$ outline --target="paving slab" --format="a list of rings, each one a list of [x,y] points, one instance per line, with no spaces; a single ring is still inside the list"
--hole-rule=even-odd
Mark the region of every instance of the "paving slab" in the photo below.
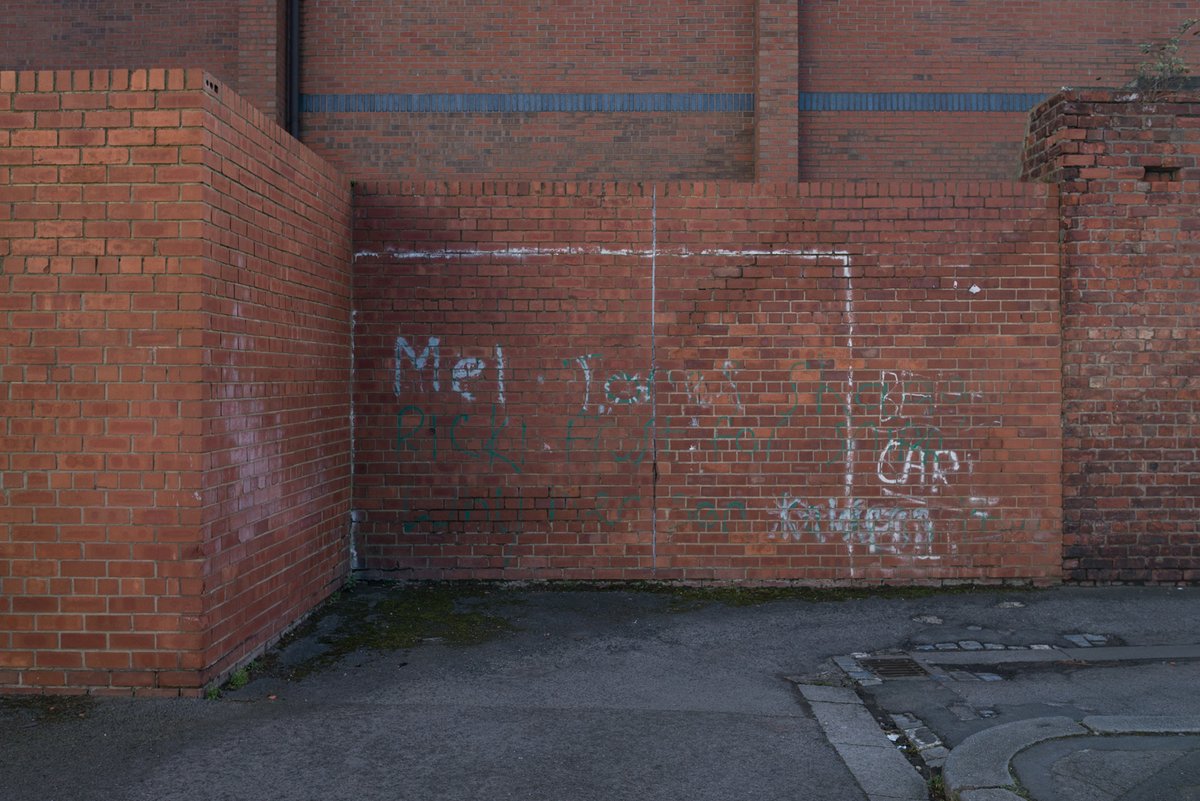
[[[890,743],[886,746],[868,746],[848,744],[835,744],[835,748],[870,801],[889,801],[896,798],[905,801],[928,801],[929,794],[928,785],[895,746]]]
[[[1200,748],[1183,756],[1157,773],[1154,777],[1128,793],[1120,801],[1163,801],[1167,799],[1174,801],[1200,801]]]
[[[870,801],[927,801],[928,789],[925,780],[901,753],[896,745],[884,734],[875,718],[852,690],[800,684],[799,689],[809,702],[811,710],[828,738]],[[820,701],[815,698],[831,698],[833,701]]]
[[[862,704],[810,702],[810,707],[830,742],[836,746],[842,744],[873,746],[887,745],[893,747],[890,740],[884,735],[876,720]]]

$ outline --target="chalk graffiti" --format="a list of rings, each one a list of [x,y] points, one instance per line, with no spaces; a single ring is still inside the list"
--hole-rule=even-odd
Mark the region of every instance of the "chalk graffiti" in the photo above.
[[[612,497],[607,491],[599,490],[593,497],[587,507],[583,509],[580,515],[581,519],[595,522],[602,528],[613,528],[626,517],[626,510],[640,502],[640,495],[632,493]]]
[[[458,360],[452,371],[452,390],[461,395],[464,400],[474,400],[474,396],[463,385],[466,381],[479,377],[484,371],[486,364],[482,359],[471,357]]]
[[[581,411],[586,413],[589,407],[591,391],[592,376],[590,360],[601,358],[600,354],[589,354],[569,359],[564,359],[562,363],[565,368],[573,363],[578,364],[584,379],[584,393],[581,407]]]
[[[880,370],[875,380],[859,381],[854,385],[848,402],[854,415],[874,418],[880,424],[901,420],[928,418],[944,413],[946,409],[965,403],[984,400],[983,393],[966,389],[966,380],[958,376],[951,376],[943,380],[938,380],[909,371]],[[841,382],[823,375],[817,387],[816,402],[818,414],[830,412],[828,404],[846,403],[846,386]],[[829,370],[822,368],[823,374]]]
[[[648,380],[642,381],[640,374],[632,374],[621,372],[609,376],[604,385],[606,399],[610,404],[621,405],[644,403],[649,402],[653,380],[653,372]]]
[[[745,408],[737,382],[737,374],[740,367],[735,361],[725,360],[720,371],[688,370],[669,370],[665,376],[669,391],[683,394],[686,405],[709,409],[727,405],[735,406],[740,412],[744,412]]]
[[[560,403],[571,404],[567,410],[535,409],[524,401],[507,411],[505,354],[501,344],[449,352],[439,335],[420,339],[398,336],[393,347],[392,391],[403,404],[395,413],[394,449],[418,465],[476,464],[493,474],[538,475],[549,465],[565,466],[580,482],[573,495],[542,497],[541,514],[548,526],[584,521],[604,533],[645,520],[640,482],[658,478],[661,458],[674,462],[691,474],[739,472],[749,476],[744,488],[769,480],[746,464],[772,465],[774,475],[790,462],[802,470],[845,465],[845,487],[836,496],[807,501],[802,491],[779,496],[758,490],[728,497],[670,493],[673,532],[682,524],[694,531],[764,535],[777,543],[840,543],[873,554],[930,554],[936,528],[970,524],[982,532],[997,522],[997,498],[974,496],[953,487],[973,474],[979,456],[967,446],[949,443],[938,423],[979,418],[969,407],[985,400],[960,377],[933,378],[902,370],[836,370],[837,358],[816,358],[798,362],[768,385],[762,367],[750,368],[727,358],[709,369],[651,369],[606,365],[603,353],[587,352],[562,358]],[[434,530],[480,522],[497,525],[501,500],[472,495],[466,486],[446,503],[458,506],[455,516],[412,511],[407,524]],[[542,389],[554,376],[538,372],[535,386]],[[769,406],[753,404],[765,391],[773,397]],[[531,445],[530,427],[539,435]]]
[[[399,410],[396,416],[397,433],[394,448],[399,451],[418,451],[428,447],[430,461],[435,462],[448,451],[472,460],[486,460],[489,468],[499,464],[507,467],[517,474],[521,474],[526,458],[527,427],[524,421],[515,426],[509,417],[499,417],[497,405],[492,405],[486,426],[467,414],[441,415],[427,414],[421,407],[409,404]],[[519,440],[515,434],[519,427]]]
[[[843,542],[866,546],[869,553],[897,553],[929,550],[933,542],[934,527],[929,510],[923,507],[912,508],[869,504],[861,499],[829,498],[826,503],[809,504],[786,493],[777,503],[777,520],[769,537],[800,542],[808,540],[823,543],[839,536]]]
[[[911,476],[916,475],[916,484],[930,487],[932,492],[937,493],[942,485],[949,485],[948,474],[960,471],[960,462],[956,451],[940,449],[929,451],[920,446],[907,444],[902,440],[893,439],[888,442],[878,458],[876,476],[883,483],[889,485],[909,485]]]
[[[887,493],[899,488],[923,494],[938,495],[951,484],[956,474],[973,472],[976,457],[972,453],[945,446],[943,433],[932,421],[951,418],[950,410],[964,403],[974,403],[983,399],[982,393],[967,390],[963,379],[955,378],[941,382],[906,371],[882,371],[870,381],[860,381],[850,390],[846,385],[823,375],[816,392],[817,412],[842,415],[834,424],[836,451],[829,455],[825,463],[833,464],[844,460],[846,449],[861,440],[870,446],[875,469],[874,477]]]
[[[404,336],[397,336],[394,347],[393,392],[398,399],[410,388],[418,392],[426,390],[423,374],[428,370],[428,385],[435,394],[441,391],[441,341],[439,337],[429,337],[419,356],[413,346]],[[489,365],[483,358],[476,356],[464,356],[456,361],[451,369],[451,390],[464,401],[474,401],[475,397],[468,384],[483,377]],[[492,352],[495,370],[495,395],[500,406],[506,405],[505,388],[504,356],[501,346],[496,344]],[[408,377],[410,372],[415,374],[415,379],[410,381]]]
[[[748,506],[745,501],[732,499],[723,501],[701,500],[693,500],[681,495],[674,495],[673,500],[677,501],[683,510],[685,519],[700,529],[708,531],[719,531],[723,534],[728,533],[735,521],[744,522],[748,520]]]
[[[431,355],[433,359],[433,366],[431,380],[432,387],[435,392],[440,391],[440,353],[439,349],[440,339],[436,337],[430,337],[425,348],[419,356],[405,338],[401,336],[396,338],[394,352],[394,374],[393,383],[394,393],[398,398],[402,395],[405,387],[404,374],[404,359],[406,356],[410,364],[418,372],[418,388],[420,384],[420,372],[425,369]]]

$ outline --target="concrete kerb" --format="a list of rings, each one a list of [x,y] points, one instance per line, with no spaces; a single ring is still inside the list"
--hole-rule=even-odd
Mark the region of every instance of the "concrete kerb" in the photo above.
[[[894,742],[885,735],[858,695],[852,689],[805,684],[802,679],[792,679],[807,702],[828,740],[852,774],[869,801],[926,801],[929,795],[926,781],[901,753]]]
[[[1092,716],[1083,719],[1082,724],[1095,734],[1100,735],[1177,735],[1200,734],[1200,716]]]
[[[958,796],[959,801],[1028,801],[1019,795],[1007,789],[991,788],[969,790],[962,793]]]
[[[1012,791],[1018,784],[1009,766],[1017,754],[1040,743],[1057,739],[1128,735],[1175,735],[1200,733],[1200,716],[1092,716],[1079,723],[1064,717],[1039,718],[1004,724],[976,733],[951,750],[944,767],[943,778],[948,797],[960,801],[1022,801],[1022,796]]]
[[[951,751],[944,766],[943,779],[952,799],[965,790],[988,789],[1005,789],[1016,785],[1010,770],[1010,762],[1017,753],[1033,745],[1048,740],[1087,734],[1088,730],[1071,719],[1064,717],[1047,717],[1013,722],[992,727],[969,737]]]

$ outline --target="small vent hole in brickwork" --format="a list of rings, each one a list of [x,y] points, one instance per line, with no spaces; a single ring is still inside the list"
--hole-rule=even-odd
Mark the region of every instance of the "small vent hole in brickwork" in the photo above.
[[[1148,166],[1144,167],[1144,175],[1143,180],[1150,183],[1161,183],[1177,181],[1180,171],[1180,167],[1156,166]]]
[[[929,675],[925,669],[914,660],[908,657],[878,657],[860,660],[861,665],[883,679],[923,678]]]

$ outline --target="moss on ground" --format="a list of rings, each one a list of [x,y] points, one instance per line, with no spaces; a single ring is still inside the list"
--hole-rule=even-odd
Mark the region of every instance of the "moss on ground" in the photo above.
[[[499,586],[473,582],[452,583],[393,584],[356,582],[354,586],[336,594],[300,627],[284,638],[279,646],[256,663],[252,672],[269,674],[295,680],[334,664],[355,651],[387,652],[415,647],[426,642],[439,642],[454,646],[476,644],[500,635],[511,628],[504,618],[479,609],[464,608],[469,599],[484,599],[497,591]],[[305,637],[315,637],[320,644],[320,652],[294,664],[284,664],[280,658],[281,650]]]
[[[689,585],[667,582],[487,582],[483,581],[398,583],[354,581],[328,600],[316,613],[249,668],[251,676],[270,675],[294,681],[336,664],[345,657],[357,651],[388,652],[416,647],[429,641],[454,646],[477,644],[513,630],[505,617],[494,613],[497,607],[520,604],[527,595],[558,592],[620,592],[653,594],[668,597],[667,612],[686,612],[715,604],[744,607],[782,601],[835,602],[876,598],[895,599],[919,599],[942,595],[1025,590],[1029,588],[963,585],[945,586],[871,587],[752,586],[723,584]],[[305,639],[314,640],[303,658],[283,659],[289,648]]]
[[[0,711],[23,713],[32,716],[37,723],[49,723],[86,718],[92,710],[95,703],[95,698],[87,695],[0,695]]]

